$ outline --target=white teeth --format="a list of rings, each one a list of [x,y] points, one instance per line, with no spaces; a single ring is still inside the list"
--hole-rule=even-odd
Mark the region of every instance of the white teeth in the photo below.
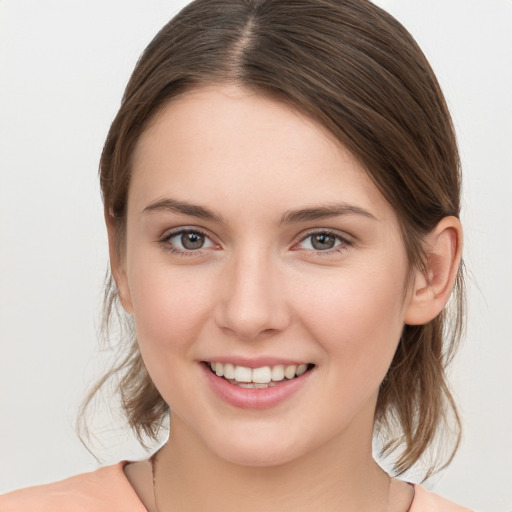
[[[291,379],[295,376],[297,368],[297,366],[295,365],[290,365],[285,367],[285,376],[287,379]]]
[[[234,381],[243,387],[256,388],[263,388],[271,386],[278,382],[283,381],[285,378],[289,380],[304,374],[308,368],[308,364],[290,365],[284,365],[266,366],[252,369],[248,367],[240,366],[236,366],[230,363],[210,362],[210,367],[217,376],[226,378],[227,380]]]
[[[252,380],[252,370],[249,368],[241,366],[236,366],[235,369],[235,374],[234,379],[239,382],[243,382],[250,383]]]
[[[234,379],[235,377],[235,369],[234,365],[230,363],[227,363],[223,365],[224,367],[224,377],[227,379]],[[223,364],[221,363],[216,363],[219,364]]]
[[[263,389],[271,386],[274,383],[244,383],[242,382],[237,384],[240,387],[254,389]]]
[[[307,369],[307,364],[302,364],[297,367],[296,374],[298,376],[302,375]]]
[[[277,365],[272,368],[271,377],[273,382],[274,381],[282,381],[284,378],[285,374],[283,365]]]
[[[267,366],[263,367],[252,369],[252,382],[257,383],[264,384],[269,383],[272,379],[272,375],[271,368]]]
[[[217,375],[218,376],[222,377],[224,374],[224,365],[221,364],[223,363],[215,363],[215,372]]]

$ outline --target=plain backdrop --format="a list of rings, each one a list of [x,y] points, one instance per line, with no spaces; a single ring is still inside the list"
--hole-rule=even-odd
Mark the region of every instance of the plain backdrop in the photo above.
[[[107,266],[107,249],[97,177],[98,158],[110,123],[118,107],[123,90],[137,58],[154,34],[186,2],[173,0],[0,0],[0,493],[23,486],[52,481],[97,468],[96,461],[79,442],[74,430],[74,418],[87,386],[97,374],[102,354],[97,352],[97,334],[104,273]],[[378,3],[395,15],[417,39],[432,64],[448,100],[459,137],[465,179],[462,217],[466,235],[465,258],[469,273],[469,321],[465,343],[452,370],[452,381],[465,424],[463,444],[452,466],[427,484],[439,493],[483,512],[512,512],[512,337],[509,330],[512,316],[512,2],[508,0],[382,0]],[[107,464],[144,455],[134,442],[117,435],[108,450],[99,453]]]

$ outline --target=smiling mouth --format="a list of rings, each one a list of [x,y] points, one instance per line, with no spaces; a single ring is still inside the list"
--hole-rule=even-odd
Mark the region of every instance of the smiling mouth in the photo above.
[[[224,379],[234,385],[245,388],[263,389],[275,386],[294,379],[313,369],[315,365],[306,363],[295,365],[282,365],[266,366],[255,368],[234,365],[230,363],[210,362],[205,362],[211,372]]]

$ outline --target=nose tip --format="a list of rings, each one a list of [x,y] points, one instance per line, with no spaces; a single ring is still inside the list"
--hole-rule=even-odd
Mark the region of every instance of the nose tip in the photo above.
[[[224,330],[229,331],[239,339],[246,341],[251,341],[274,334],[279,329],[264,327],[266,322],[262,322],[257,319],[251,318],[243,318],[239,317],[235,322],[231,318],[222,326]]]
[[[240,339],[253,340],[271,335],[284,329],[289,321],[289,317],[283,288],[279,286],[278,272],[267,262],[260,260],[249,263],[246,258],[244,265],[239,265],[227,274],[223,294],[217,313],[217,323],[222,329],[230,332]]]
[[[253,340],[265,335],[269,335],[280,330],[278,323],[275,318],[275,316],[269,307],[263,307],[262,304],[255,301],[239,301],[233,296],[223,316],[223,320],[220,325],[226,330],[235,334],[238,338],[246,340]]]

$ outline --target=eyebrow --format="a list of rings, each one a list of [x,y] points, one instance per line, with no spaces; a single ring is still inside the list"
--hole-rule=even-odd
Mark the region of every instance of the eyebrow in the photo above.
[[[160,211],[167,211],[175,213],[179,213],[219,223],[225,223],[225,221],[222,217],[211,210],[205,207],[182,201],[170,198],[166,198],[162,199],[159,199],[151,203],[143,209],[143,213],[148,213]]]
[[[372,213],[358,206],[352,205],[345,203],[334,203],[324,205],[287,211],[283,215],[280,220],[279,224],[291,224],[316,220],[343,215],[357,215],[366,217],[373,220],[378,220]],[[183,214],[218,223],[226,223],[222,216],[205,207],[193,204],[185,201],[181,201],[171,198],[157,199],[144,208],[143,213],[148,213],[162,211],[166,211]]]
[[[344,215],[357,215],[366,217],[373,220],[378,220],[372,213],[358,206],[352,205],[345,203],[333,203],[320,206],[287,211],[282,217],[279,224],[289,224],[315,220]]]

